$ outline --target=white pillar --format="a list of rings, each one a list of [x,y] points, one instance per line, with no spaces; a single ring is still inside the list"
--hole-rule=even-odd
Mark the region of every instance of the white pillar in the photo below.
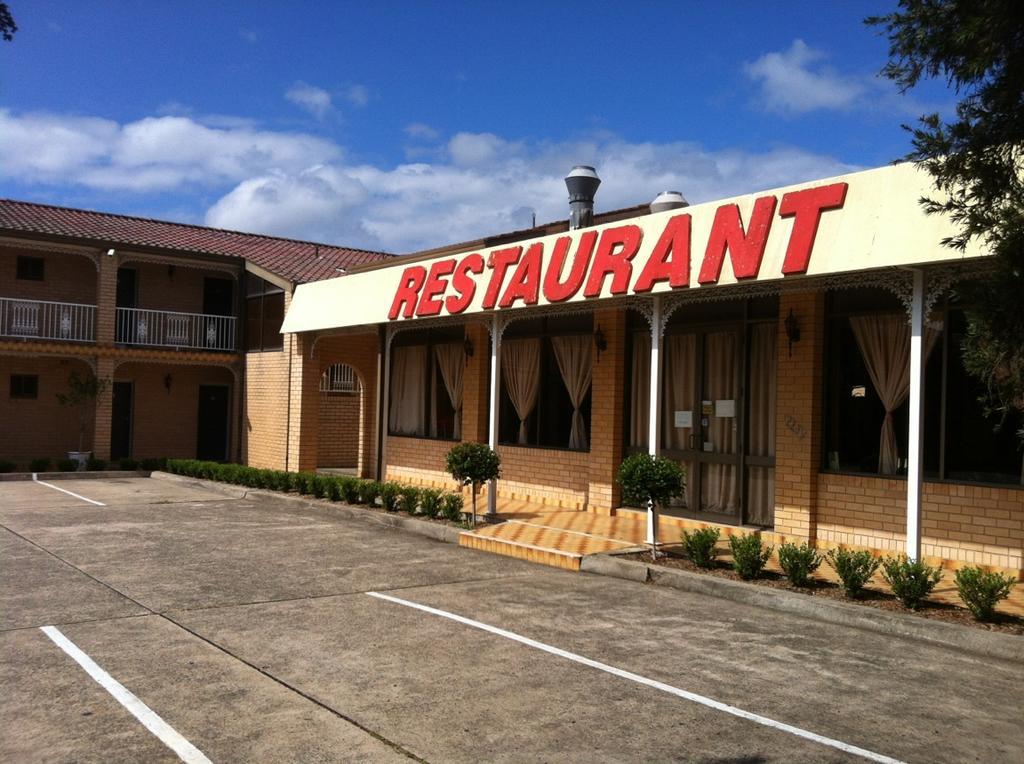
[[[924,272],[918,269],[913,271],[913,287],[911,319],[909,411],[907,477],[907,503],[906,556],[912,560],[919,560],[921,552],[920,522],[923,469],[923,432],[922,421],[923,409],[922,378],[924,342]]]
[[[498,444],[498,425],[500,366],[500,344],[501,340],[499,315],[496,311],[492,316],[491,337],[489,408],[489,425],[488,444],[490,448],[496,451]],[[491,480],[488,485],[487,514],[493,517],[496,513],[496,480]]]
[[[390,327],[386,327],[385,332],[383,357],[379,364],[381,376],[380,387],[381,392],[380,401],[380,408],[378,421],[381,429],[379,436],[380,447],[378,456],[379,464],[379,474],[381,482],[386,480],[387,455],[387,445],[389,426],[390,387],[390,348],[392,336],[392,331]]]
[[[651,345],[650,368],[648,451],[651,456],[657,456],[659,448],[659,430],[661,407],[661,371],[662,305],[660,296],[654,296],[651,325]],[[648,544],[657,545],[658,510],[649,502],[647,509],[647,525],[646,540]]]

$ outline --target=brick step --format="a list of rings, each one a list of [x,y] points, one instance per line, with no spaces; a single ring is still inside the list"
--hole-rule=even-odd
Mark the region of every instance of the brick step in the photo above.
[[[552,548],[547,548],[509,539],[487,535],[472,531],[465,531],[459,535],[459,545],[487,552],[516,558],[578,572],[583,555]]]

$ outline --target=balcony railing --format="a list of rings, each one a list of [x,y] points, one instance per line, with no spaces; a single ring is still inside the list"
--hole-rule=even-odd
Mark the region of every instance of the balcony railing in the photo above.
[[[236,348],[235,338],[236,324],[235,317],[129,308],[116,308],[116,342],[124,344],[233,352]]]
[[[0,298],[0,336],[24,339],[38,339],[80,342],[94,342],[96,306],[81,304],[4,298]]]

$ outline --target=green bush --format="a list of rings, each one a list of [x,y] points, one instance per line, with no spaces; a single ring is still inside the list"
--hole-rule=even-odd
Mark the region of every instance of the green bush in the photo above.
[[[51,464],[51,459],[47,457],[31,459],[29,467],[31,472],[47,472]]]
[[[853,598],[859,596],[864,586],[869,582],[881,563],[881,559],[875,557],[867,550],[855,551],[844,548],[829,550],[826,554],[826,560],[840,578],[842,585],[847,596]]]
[[[104,471],[107,467],[107,461],[102,459],[94,458],[89,458],[87,462],[87,471]]]
[[[445,493],[442,498],[441,513],[444,519],[453,522],[462,522],[464,501],[462,495],[458,493]]]
[[[122,458],[118,461],[118,465],[121,470],[128,471],[134,471],[138,469],[138,462],[131,458]]]
[[[915,610],[931,593],[942,577],[941,571],[920,561],[911,561],[904,556],[886,558],[882,563],[883,577],[889,584],[895,597],[908,609]]]
[[[429,518],[436,518],[440,514],[442,502],[442,491],[438,489],[425,488],[420,491],[420,510],[423,515]]]
[[[388,512],[393,512],[398,510],[397,502],[403,486],[394,482],[385,482],[381,484],[379,496],[383,509]]]
[[[339,479],[342,500],[349,504],[359,504],[359,489],[361,481],[359,479],[351,477],[343,477]]]
[[[773,550],[771,546],[763,549],[762,540],[759,535],[752,534],[743,536],[730,536],[729,541],[733,559],[733,568],[742,579],[747,580],[759,577]]]
[[[400,510],[412,515],[416,514],[417,509],[420,501],[420,490],[414,487],[406,487],[401,488],[398,500],[398,506]]]
[[[76,460],[64,458],[57,460],[57,467],[60,472],[72,472],[77,471],[79,464]]]
[[[15,462],[7,460],[0,460],[0,473],[9,473],[14,471],[17,466]]]
[[[327,498],[329,495],[331,478],[321,475],[313,475],[310,479],[310,491],[315,498]]]
[[[687,557],[695,564],[701,567],[710,569],[714,566],[717,553],[716,546],[719,540],[720,532],[718,528],[709,527],[697,530],[692,533],[683,530],[682,535],[682,544]]]
[[[984,621],[992,618],[997,604],[1008,597],[1016,581],[1015,577],[984,571],[979,567],[965,567],[956,571],[954,580],[961,600],[976,619]]]
[[[500,477],[500,456],[486,444],[471,442],[462,442],[452,447],[446,455],[446,469],[458,483],[471,487],[472,514],[475,523],[477,502],[477,489],[482,484]]]
[[[645,453],[636,453],[627,457],[619,467],[617,479],[622,487],[623,497],[644,507],[650,501],[659,506],[682,494],[684,487],[685,470],[676,462],[665,457],[655,457]]]
[[[361,503],[372,507],[376,505],[377,500],[381,493],[381,483],[373,480],[365,480],[361,482],[359,489],[359,499]]]
[[[784,542],[779,546],[778,555],[779,564],[793,586],[804,587],[810,583],[810,575],[817,570],[823,560],[822,556],[812,547],[806,543],[797,544]]]
[[[305,472],[298,472],[300,473],[295,473],[297,477],[296,480],[296,486],[299,493],[303,495],[312,495],[314,490],[315,477],[317,477],[311,473]]]
[[[145,458],[140,461],[139,465],[142,470],[146,471],[167,470],[167,459],[155,458]]]

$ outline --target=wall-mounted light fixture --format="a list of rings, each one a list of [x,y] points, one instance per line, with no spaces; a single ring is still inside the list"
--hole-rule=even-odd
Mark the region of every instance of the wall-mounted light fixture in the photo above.
[[[594,342],[597,352],[597,357],[599,361],[601,352],[607,350],[608,343],[602,329],[598,326],[595,330],[594,335]]]
[[[163,382],[168,395],[170,394],[172,383],[172,377],[170,373],[165,375]]]
[[[789,355],[792,356],[792,345],[800,340],[800,328],[799,323],[791,307],[789,314],[785,320],[784,325],[789,345]]]
[[[109,248],[105,254],[109,257],[113,257],[115,254],[115,249],[113,248]]]
[[[468,359],[473,357],[475,350],[474,346],[471,339],[469,337],[465,337],[463,346],[464,348],[464,353],[467,359],[468,364]]]

